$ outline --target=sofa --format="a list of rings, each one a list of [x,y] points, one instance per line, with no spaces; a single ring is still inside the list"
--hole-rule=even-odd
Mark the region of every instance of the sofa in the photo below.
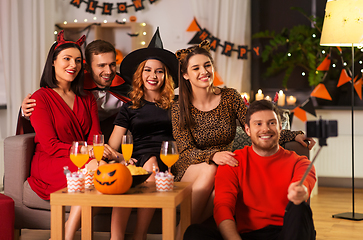
[[[34,141],[34,133],[21,134],[23,135],[10,136],[4,140],[4,162],[5,166],[4,170],[5,174],[4,179],[4,194],[12,198],[15,203],[15,236],[19,236],[20,229],[37,229],[50,230],[50,203],[40,198],[31,190],[27,181],[26,181],[30,174],[31,161],[34,151],[35,146]],[[103,209],[94,217],[94,231],[102,232],[106,232],[110,231],[110,219],[111,208]],[[154,218],[149,228],[149,233],[161,233],[161,211],[156,211]],[[285,144],[285,148],[294,151],[299,154],[309,156],[309,150],[296,142],[293,141]],[[242,145],[235,145],[236,148],[241,148],[243,144],[248,144],[248,138],[245,134],[240,126],[237,129],[236,140],[234,141]],[[136,221],[136,214],[131,214],[127,230],[128,232],[132,232]],[[66,208],[66,218],[69,211],[69,208]]]

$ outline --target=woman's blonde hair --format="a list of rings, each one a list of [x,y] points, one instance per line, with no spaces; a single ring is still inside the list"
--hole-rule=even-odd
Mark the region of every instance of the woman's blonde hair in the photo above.
[[[158,99],[154,99],[157,105],[158,106],[163,109],[168,109],[170,108],[174,98],[174,82],[172,77],[169,72],[169,70],[164,63],[160,61],[162,63],[164,71],[164,82],[161,87],[160,98]],[[132,89],[130,93],[130,98],[133,104],[130,108],[135,109],[139,108],[143,106],[143,102],[144,92],[142,75],[145,65],[148,60],[144,60],[144,61],[140,63],[138,67],[133,76]]]

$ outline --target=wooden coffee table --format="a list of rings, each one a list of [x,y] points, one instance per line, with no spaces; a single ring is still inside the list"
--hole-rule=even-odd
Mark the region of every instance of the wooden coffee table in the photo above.
[[[174,185],[174,190],[169,192],[156,192],[155,182],[147,182],[132,188],[127,193],[118,195],[108,195],[99,193],[97,190],[87,190],[83,193],[67,193],[67,187],[51,194],[50,198],[51,212],[51,240],[64,240],[65,206],[81,205],[82,209],[81,220],[82,226],[81,236],[83,240],[93,239],[93,226],[92,207],[118,207],[141,208],[162,208],[162,240],[170,240],[175,238],[176,228],[176,207],[180,204],[180,215],[181,237],[191,222],[191,183],[177,182]]]

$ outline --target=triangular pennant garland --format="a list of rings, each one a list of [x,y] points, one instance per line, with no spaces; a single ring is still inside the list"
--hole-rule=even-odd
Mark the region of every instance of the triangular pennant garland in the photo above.
[[[307,120],[306,112],[302,109],[300,107],[296,107],[293,111],[294,113],[294,117],[296,117],[300,119],[301,121],[306,122]]]
[[[214,72],[214,80],[213,82],[214,86],[219,86],[223,84],[224,84],[224,83],[220,76],[217,72]]]
[[[330,59],[330,55],[327,55],[323,61],[318,67],[316,70],[321,71],[328,71],[330,66],[331,61]]]
[[[310,96],[324,99],[328,100],[332,100],[332,99],[324,84],[322,83],[321,83],[317,85],[310,95]]]
[[[348,75],[346,70],[344,68],[341,72],[338,84],[337,83],[337,87],[339,87],[346,83],[350,81],[351,79]]]
[[[310,97],[302,104],[301,104],[300,108],[311,114],[316,117],[315,107],[314,107],[311,97]]]
[[[199,31],[201,30],[197,23],[195,17],[192,22],[189,26],[187,30],[187,31],[191,32],[190,31],[194,32],[192,31]]]
[[[355,81],[354,86],[355,90],[357,93],[360,99],[362,100],[362,85],[363,81],[361,77],[359,80]]]

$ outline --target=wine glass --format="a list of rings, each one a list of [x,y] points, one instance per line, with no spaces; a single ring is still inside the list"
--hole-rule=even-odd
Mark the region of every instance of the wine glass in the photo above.
[[[133,149],[133,140],[132,135],[123,135],[122,140],[122,146],[121,144],[123,157],[125,159],[126,165],[128,165],[132,155]]]
[[[98,134],[93,136],[93,149],[94,155],[97,161],[97,165],[99,166],[101,160],[103,155],[104,149],[104,135]]]
[[[87,146],[87,142],[83,141],[74,141],[72,144],[72,146],[70,152],[70,158],[73,163],[78,167],[78,172],[80,172],[81,167],[83,167],[85,165],[89,158],[88,150]]]
[[[171,174],[171,167],[179,158],[179,154],[177,148],[177,146],[175,141],[163,141],[161,146],[160,155],[161,160],[165,163],[168,167],[169,174]]]

